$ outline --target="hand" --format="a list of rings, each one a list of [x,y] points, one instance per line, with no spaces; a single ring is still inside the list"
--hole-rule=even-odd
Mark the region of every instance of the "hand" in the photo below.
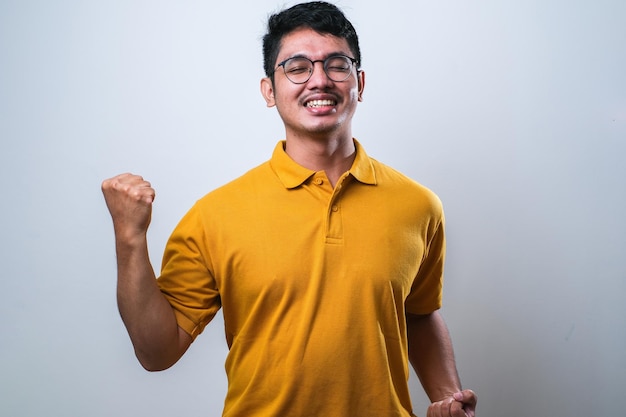
[[[106,180],[102,184],[102,190],[107,206],[112,217],[117,237],[128,238],[146,233],[151,220],[152,206],[155,196],[155,192],[150,183],[144,180],[141,176],[130,174],[122,174]]]
[[[472,390],[464,390],[456,393],[451,396],[440,401],[432,403],[427,410],[427,417],[475,417],[475,410],[477,402],[477,396]]]

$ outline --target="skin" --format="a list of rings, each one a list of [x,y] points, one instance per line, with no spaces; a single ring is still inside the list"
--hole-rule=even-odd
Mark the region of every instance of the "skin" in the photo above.
[[[474,417],[477,400],[475,393],[470,390],[462,390],[455,363],[453,349],[448,330],[441,315],[437,311],[427,315],[417,315],[407,314],[407,332],[409,348],[409,359],[427,395],[432,402],[427,411],[427,417]]]
[[[351,124],[358,102],[362,100],[362,95],[365,84],[365,72],[353,70],[353,74],[344,82],[334,82],[327,77],[321,62],[316,64],[310,80],[304,84],[294,84],[287,79],[281,66],[275,73],[274,82],[268,78],[261,79],[261,92],[266,101],[268,107],[276,107],[285,127],[286,139],[286,152],[294,161],[307,168],[317,171],[324,171],[332,184],[351,167],[355,154]],[[307,57],[312,60],[324,59],[331,55],[340,54],[352,57],[353,55],[345,39],[320,34],[307,28],[291,32],[282,39],[282,46],[277,58],[277,62],[299,55]],[[312,100],[333,100],[335,105],[311,108],[305,104]]]
[[[118,307],[123,321],[127,329],[139,361],[146,370],[157,371],[170,367],[182,356],[192,342],[192,338],[177,325],[173,310],[157,286],[154,270],[149,260],[147,242],[147,232],[150,222],[155,192],[151,185],[140,176],[129,174],[122,174],[102,182],[102,189],[114,226],[118,270],[117,291]]]
[[[102,190],[114,224],[118,271],[117,294],[120,313],[128,331],[138,359],[144,368],[151,371],[163,370],[177,362],[191,344],[193,338],[178,326],[172,308],[157,287],[155,273],[148,256],[147,235],[155,193],[149,182],[137,175],[122,174],[102,182]],[[312,76],[307,83],[298,85],[288,81],[281,67],[275,72],[274,81],[268,78],[261,79],[261,92],[269,107],[276,107],[285,127],[287,154],[300,165],[316,171],[324,171],[332,185],[351,167],[355,154],[351,124],[358,102],[362,100],[365,83],[365,72],[354,69],[352,75],[344,82],[333,82],[324,73],[322,63],[316,63]],[[439,312],[427,315],[407,315],[407,328],[409,344],[409,359],[432,403],[427,412],[427,417],[475,417],[476,395],[470,390],[462,390],[456,369],[452,346],[447,328]],[[349,56],[353,54],[345,40],[329,35],[323,35],[307,28],[294,31],[284,37],[277,62],[299,54],[316,61],[338,53]],[[331,105],[309,107],[306,103],[312,100],[333,100]]]

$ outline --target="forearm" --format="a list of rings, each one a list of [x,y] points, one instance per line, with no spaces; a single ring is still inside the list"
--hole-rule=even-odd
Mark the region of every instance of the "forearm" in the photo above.
[[[115,236],[118,272],[117,296],[120,313],[128,331],[138,359],[144,368],[151,370],[162,370],[174,364],[186,350],[192,338],[178,327],[173,310],[157,286],[155,275],[149,260],[146,236],[151,219],[152,205],[156,194],[150,183],[137,175],[125,173],[103,181],[102,190],[105,200],[113,221]]]
[[[409,359],[426,393],[432,402],[440,401],[461,390],[461,386],[456,367],[452,345],[448,330],[438,311],[428,315],[420,316],[407,314],[407,322],[409,349]]]
[[[136,356],[143,367],[149,370],[159,370],[166,369],[177,361],[187,348],[192,339],[179,329],[173,310],[157,286],[155,274],[149,259],[145,235],[132,240],[116,236],[116,245],[118,268],[118,274],[117,297],[120,314],[127,329],[135,350]]]

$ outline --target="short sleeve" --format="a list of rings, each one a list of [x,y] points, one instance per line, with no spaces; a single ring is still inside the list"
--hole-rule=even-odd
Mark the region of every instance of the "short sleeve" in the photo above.
[[[206,230],[200,208],[197,203],[181,220],[168,240],[163,257],[161,273],[157,281],[160,289],[174,310],[178,325],[195,339],[212,319],[221,307],[221,302],[218,288],[212,272],[206,242]]]
[[[405,308],[408,313],[417,314],[428,314],[441,308],[442,302],[443,281],[445,257],[446,248],[444,226],[445,221],[442,211],[439,216],[431,221],[426,236],[426,245],[423,258],[417,274],[405,303]]]

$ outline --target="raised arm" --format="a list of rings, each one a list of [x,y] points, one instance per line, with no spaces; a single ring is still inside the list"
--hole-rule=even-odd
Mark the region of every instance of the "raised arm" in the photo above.
[[[437,311],[427,315],[417,315],[407,314],[407,322],[409,349],[409,358],[424,389],[432,403],[427,412],[427,417],[474,417],[477,398],[472,390],[461,390],[461,386],[457,371],[452,345],[447,327],[441,316]]]
[[[173,310],[157,286],[155,274],[149,259],[147,244],[147,232],[150,222],[155,192],[151,185],[140,176],[129,174],[122,174],[102,182],[102,189],[114,226],[117,261],[117,297],[119,310],[134,347],[137,358],[144,368],[151,371],[163,370],[174,364],[184,353],[192,342],[192,338],[177,325]]]

